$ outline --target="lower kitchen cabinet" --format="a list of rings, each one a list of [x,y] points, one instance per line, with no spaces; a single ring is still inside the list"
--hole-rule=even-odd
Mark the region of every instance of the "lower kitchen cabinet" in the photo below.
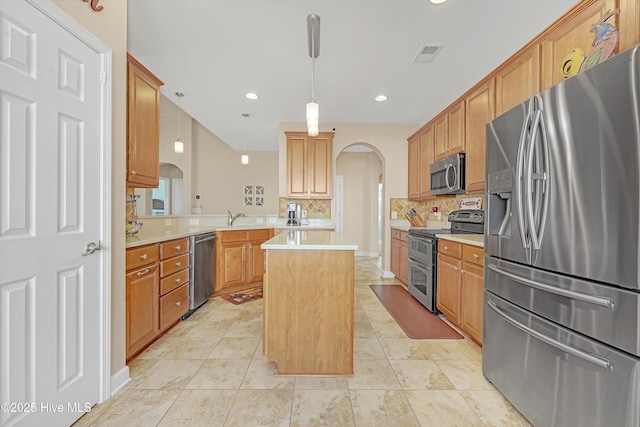
[[[222,231],[216,233],[216,268],[215,291],[219,291],[227,288],[251,284],[263,281],[264,267],[264,252],[260,245],[273,236],[273,229],[256,229],[254,230],[244,230]]]
[[[126,358],[129,360],[149,345],[163,332],[180,320],[181,316],[187,312],[188,308],[189,255],[188,250],[188,238],[184,238],[127,249],[126,255]]]
[[[392,236],[391,245],[391,257],[390,268],[391,272],[395,274],[396,278],[401,282],[406,285],[408,284],[408,232],[400,230],[392,229],[391,232]]]
[[[154,340],[159,332],[158,294],[159,290],[159,252],[158,245],[154,244],[127,250],[126,255],[127,268],[126,279],[126,354],[127,360],[144,348]]]
[[[463,244],[439,238],[438,246],[437,301],[437,306],[450,321],[461,328],[474,340],[482,344],[482,309],[483,287],[483,271],[484,253],[482,248],[472,245]]]

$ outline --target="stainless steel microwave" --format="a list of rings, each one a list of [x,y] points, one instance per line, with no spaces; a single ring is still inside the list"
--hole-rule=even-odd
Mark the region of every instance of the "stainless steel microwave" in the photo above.
[[[460,194],[465,193],[465,153],[457,153],[430,165],[430,192],[434,195]]]

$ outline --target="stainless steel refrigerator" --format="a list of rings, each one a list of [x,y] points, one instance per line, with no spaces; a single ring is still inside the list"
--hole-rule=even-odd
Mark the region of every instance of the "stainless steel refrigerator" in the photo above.
[[[485,235],[485,275],[483,339],[483,374],[535,426],[640,426],[640,67],[640,45],[550,88],[500,116],[487,125],[486,161],[487,209]]]

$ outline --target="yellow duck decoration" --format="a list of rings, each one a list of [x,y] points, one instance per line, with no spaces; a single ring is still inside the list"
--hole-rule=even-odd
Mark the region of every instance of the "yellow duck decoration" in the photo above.
[[[616,9],[606,13],[599,21],[591,26],[590,32],[594,33],[594,40],[592,44],[594,51],[587,56],[581,48],[576,47],[563,59],[561,73],[563,77],[568,78],[574,76],[579,72],[589,68],[607,59],[613,55],[617,49],[619,40],[619,36],[617,28],[613,25],[606,22],[612,16],[619,13],[621,9]]]
[[[585,57],[584,51],[580,48],[575,47],[572,52],[563,59],[563,63],[561,72],[563,77],[567,78],[575,76],[579,72],[584,61]]]

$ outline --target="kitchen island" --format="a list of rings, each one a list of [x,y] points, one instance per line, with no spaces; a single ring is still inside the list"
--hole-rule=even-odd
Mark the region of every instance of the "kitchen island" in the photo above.
[[[285,230],[261,245],[266,251],[266,269],[264,277],[264,318],[263,351],[267,360],[275,362],[275,375],[301,375],[346,376],[353,375],[354,318],[354,257],[357,246],[346,241],[341,233],[329,231],[301,231]]]

